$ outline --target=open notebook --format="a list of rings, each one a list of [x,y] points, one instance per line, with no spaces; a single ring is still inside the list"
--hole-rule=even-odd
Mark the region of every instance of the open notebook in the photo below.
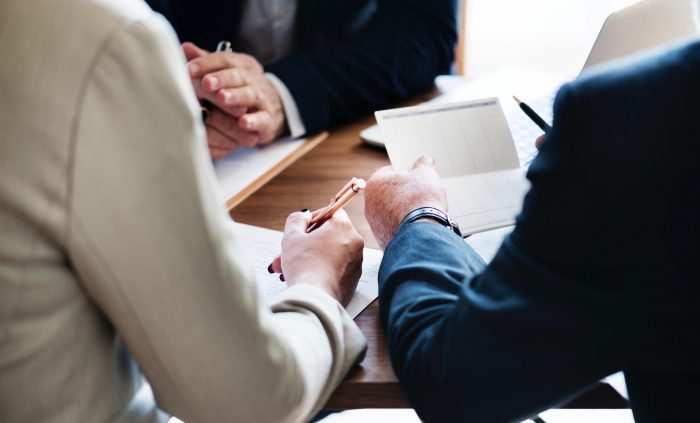
[[[287,287],[286,283],[281,282],[277,274],[271,274],[267,271],[267,267],[275,257],[279,255],[283,232],[238,223],[234,223],[240,251],[244,258],[253,268],[260,292],[264,298],[269,299]],[[374,249],[365,248],[362,269],[362,274],[354,296],[346,308],[351,317],[356,317],[370,304],[378,297],[378,285],[377,276],[382,257],[382,252]]]
[[[428,155],[434,158],[448,197],[450,215],[459,225],[464,235],[512,225],[529,185],[525,177],[525,169],[521,168],[513,139],[498,98],[490,98],[475,101],[404,108],[376,112],[376,116],[384,138],[391,163],[398,171],[409,170],[420,156]]]

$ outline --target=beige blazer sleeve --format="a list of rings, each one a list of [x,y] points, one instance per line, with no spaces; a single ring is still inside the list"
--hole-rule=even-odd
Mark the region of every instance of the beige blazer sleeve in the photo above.
[[[121,28],[109,38],[91,70],[76,123],[69,204],[68,255],[85,289],[123,339],[152,386],[160,408],[188,422],[293,422],[306,420],[320,408],[352,364],[356,362],[366,348],[365,340],[342,306],[318,288],[302,284],[284,291],[270,308],[259,296],[248,266],[237,255],[236,240],[215,192],[215,180],[196,103],[174,33],[163,19],[156,15]]]

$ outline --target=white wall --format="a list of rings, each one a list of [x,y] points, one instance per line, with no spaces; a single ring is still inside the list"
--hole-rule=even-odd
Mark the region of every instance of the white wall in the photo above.
[[[467,33],[466,76],[474,78],[481,76],[501,67],[515,65],[565,75],[576,75],[581,68],[600,28],[608,15],[613,11],[637,2],[639,0],[467,0]]]

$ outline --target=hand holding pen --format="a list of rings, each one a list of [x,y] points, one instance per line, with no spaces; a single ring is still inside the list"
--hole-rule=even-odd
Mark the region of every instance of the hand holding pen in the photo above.
[[[523,102],[517,97],[513,95],[513,98],[524,113],[545,133],[537,138],[535,142],[535,145],[538,151],[541,148],[542,144],[546,138],[547,134],[551,131],[552,127],[527,104]]]
[[[286,281],[291,286],[298,283],[308,283],[321,287],[344,305],[351,299],[361,272],[363,240],[357,232],[342,207],[358,194],[365,187],[364,180],[353,178],[333,197],[327,206],[314,212],[305,210],[291,214],[288,218],[282,243],[282,254],[274,259],[268,268],[269,273],[280,273],[280,281]]]

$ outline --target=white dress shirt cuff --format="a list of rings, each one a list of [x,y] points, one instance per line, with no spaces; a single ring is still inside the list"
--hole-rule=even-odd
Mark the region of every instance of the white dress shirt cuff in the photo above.
[[[266,78],[273,86],[279,95],[284,111],[289,132],[292,137],[295,138],[305,135],[306,131],[305,127],[300,115],[296,102],[286,86],[278,77],[271,73],[265,73]]]

